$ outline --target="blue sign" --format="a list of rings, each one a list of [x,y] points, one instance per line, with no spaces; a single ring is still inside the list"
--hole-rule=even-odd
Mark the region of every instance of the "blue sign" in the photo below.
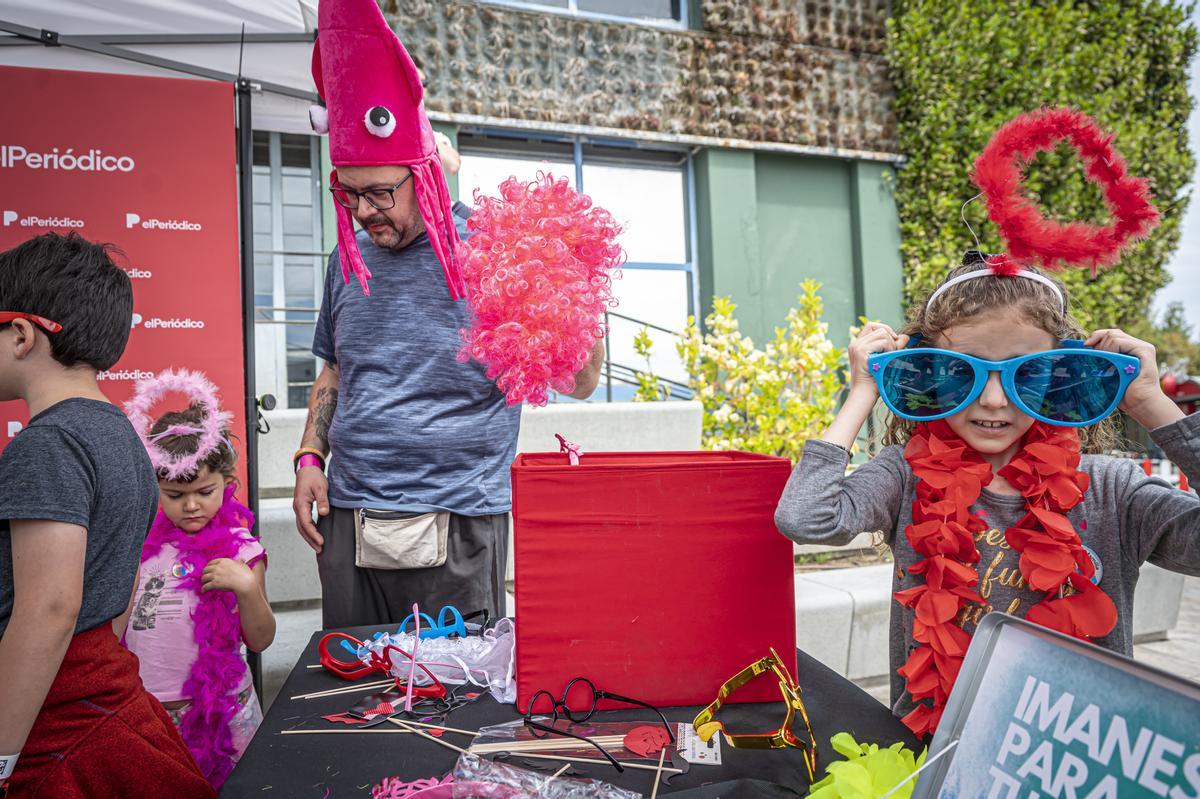
[[[980,626],[930,752],[930,759],[946,750],[941,762],[919,777],[914,799],[1128,799],[1147,797],[1194,799],[1200,798],[1200,686],[1002,614],[992,613]]]

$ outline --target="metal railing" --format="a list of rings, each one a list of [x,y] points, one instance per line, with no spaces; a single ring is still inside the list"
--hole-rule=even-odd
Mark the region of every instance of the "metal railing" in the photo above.
[[[647,328],[668,334],[678,339],[683,336],[680,332],[609,310],[605,315],[605,358],[604,369],[606,402],[613,402],[613,380],[621,384],[635,386],[641,384],[637,376],[645,370],[615,362],[611,358],[612,351],[611,340],[611,319],[614,318],[633,323],[642,328]],[[661,376],[655,375],[656,382],[667,389],[667,397],[674,399],[689,400],[693,398],[694,392],[687,384]]]

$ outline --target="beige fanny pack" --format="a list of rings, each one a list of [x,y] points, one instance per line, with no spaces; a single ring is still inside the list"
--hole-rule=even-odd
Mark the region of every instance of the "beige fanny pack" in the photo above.
[[[445,512],[419,514],[415,513],[359,509],[355,511],[356,565],[362,568],[389,569],[415,569],[441,566],[446,562],[449,514]]]

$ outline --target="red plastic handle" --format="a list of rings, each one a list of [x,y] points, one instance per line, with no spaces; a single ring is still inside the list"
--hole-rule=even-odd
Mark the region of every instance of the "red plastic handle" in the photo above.
[[[321,665],[328,671],[345,680],[356,680],[381,670],[376,666],[365,664],[358,660],[352,661],[342,661],[330,654],[329,650],[330,642],[342,639],[349,641],[357,649],[364,646],[364,642],[345,633],[339,632],[332,632],[325,635],[319,642],[318,649]]]

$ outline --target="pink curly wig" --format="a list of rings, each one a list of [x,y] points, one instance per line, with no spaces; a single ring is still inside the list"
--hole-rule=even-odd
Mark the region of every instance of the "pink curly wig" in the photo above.
[[[526,183],[511,176],[499,186],[500,198],[475,195],[476,208],[467,226],[474,234],[457,248],[472,312],[471,328],[461,331],[464,344],[458,356],[461,362],[474,358],[486,367],[486,373],[506,395],[508,404],[546,405],[550,388],[567,394],[575,389],[574,375],[587,365],[597,340],[606,334],[601,318],[606,309],[613,306],[611,272],[624,262],[624,252],[615,241],[621,229],[606,210],[592,206],[590,198],[573,190],[566,179],[540,172],[536,180]]]
[[[125,404],[124,410],[147,451],[154,467],[159,476],[171,481],[192,479],[196,473],[199,464],[223,443],[227,443],[225,431],[232,419],[232,414],[220,409],[216,388],[202,373],[184,370],[166,370],[153,378],[139,381],[136,386],[134,397]],[[202,427],[175,425],[156,435],[149,434],[153,421],[150,409],[166,395],[173,392],[187,396],[191,404],[200,406],[205,414]],[[157,438],[177,435],[199,434],[196,450],[189,455],[173,455],[157,445]]]

